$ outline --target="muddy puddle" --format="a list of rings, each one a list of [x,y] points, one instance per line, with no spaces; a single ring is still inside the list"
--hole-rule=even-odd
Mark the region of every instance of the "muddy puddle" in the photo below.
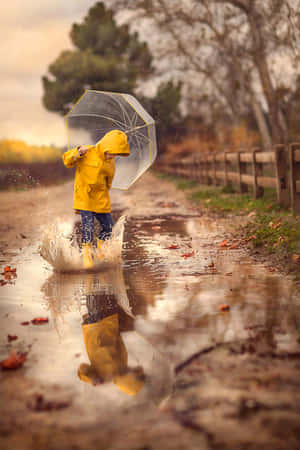
[[[150,402],[159,405],[173,393],[175,369],[194,354],[208,347],[226,342],[239,342],[263,333],[266,338],[264,342],[276,355],[299,353],[300,301],[292,282],[270,272],[262,265],[250,264],[242,249],[223,250],[217,245],[224,238],[221,230],[212,220],[191,214],[186,216],[174,215],[140,217],[126,221],[122,259],[118,265],[103,272],[67,274],[53,272],[51,266],[42,259],[36,246],[28,248],[17,256],[11,265],[17,269],[17,276],[11,283],[1,287],[2,359],[14,348],[20,351],[29,351],[24,368],[26,375],[43,383],[63,386],[71,392],[76,404],[88,399],[90,416],[99,408],[112,409],[122,405]],[[34,317],[47,317],[50,322],[36,326],[30,322]],[[8,343],[7,335],[15,335],[19,338]],[[230,311],[220,311],[220,305],[228,305]]]

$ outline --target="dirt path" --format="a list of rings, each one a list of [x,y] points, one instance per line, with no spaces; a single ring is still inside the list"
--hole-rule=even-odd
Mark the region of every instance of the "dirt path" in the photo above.
[[[78,333],[82,312],[74,294],[77,284],[90,283],[90,279],[74,276],[49,274],[49,268],[32,276],[42,280],[42,288],[32,289],[33,280],[27,283],[30,271],[26,265],[42,264],[30,246],[37,246],[44,226],[59,217],[67,221],[72,215],[72,183],[17,193],[0,193],[0,230],[1,268],[7,262],[16,261],[18,277],[16,284],[3,291],[1,359],[14,348],[29,350],[28,359],[22,369],[1,372],[1,401],[0,449],[31,449],[185,449],[296,449],[300,448],[300,307],[299,294],[291,282],[268,270],[267,264],[256,264],[232,236],[232,219],[218,221],[193,207],[173,185],[147,173],[129,192],[112,192],[112,200],[115,219],[121,214],[127,215],[122,274],[100,278],[106,290],[110,283],[118,286],[118,295],[123,298],[126,291],[134,320],[119,312],[129,356],[131,346],[144,364],[146,379],[144,388],[138,396],[117,396],[113,387],[84,385],[72,376],[79,362],[84,362],[84,346]],[[50,315],[50,324],[44,328],[22,327],[19,323],[34,311],[38,315]],[[19,340],[7,342],[7,333],[18,333]],[[222,312],[222,304],[230,309]],[[22,265],[23,255],[28,262]],[[228,245],[220,245],[226,238]]]

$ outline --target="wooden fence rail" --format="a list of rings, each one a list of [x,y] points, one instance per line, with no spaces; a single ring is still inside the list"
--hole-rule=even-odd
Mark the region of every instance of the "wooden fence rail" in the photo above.
[[[250,151],[207,153],[198,154],[194,156],[174,162],[168,165],[160,166],[163,171],[197,181],[202,184],[211,185],[220,185],[229,186],[236,185],[241,193],[248,192],[250,186],[252,187],[254,199],[264,196],[264,188],[272,188],[276,189],[278,203],[283,206],[290,206],[295,214],[300,212],[300,143],[292,143],[286,146],[282,145],[275,146],[273,150],[268,152],[262,151],[258,148],[254,148]],[[271,173],[264,173],[267,171]]]

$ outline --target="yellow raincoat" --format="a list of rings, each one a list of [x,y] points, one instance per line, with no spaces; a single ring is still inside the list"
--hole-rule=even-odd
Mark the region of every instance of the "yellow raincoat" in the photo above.
[[[81,157],[77,148],[72,149],[64,153],[62,157],[66,168],[77,167],[75,176],[73,209],[91,211],[98,213],[109,213],[111,210],[109,192],[115,172],[115,163],[113,159],[105,160],[105,153],[110,153],[125,156],[129,156],[130,152],[126,134],[118,130],[109,131],[95,146],[89,146],[88,152]]]
[[[97,382],[107,382],[112,381],[121,390],[129,395],[134,395],[138,393],[144,385],[144,381],[142,375],[130,371],[127,364],[128,356],[125,346],[119,331],[119,325],[118,314],[114,314],[95,323],[83,324],[82,327],[85,345],[91,364],[81,364],[78,370],[78,375],[81,380],[93,384],[97,384]]]

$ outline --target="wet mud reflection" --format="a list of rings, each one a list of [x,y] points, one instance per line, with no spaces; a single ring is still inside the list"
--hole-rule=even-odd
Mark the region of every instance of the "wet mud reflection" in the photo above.
[[[190,214],[190,216],[171,216],[141,217],[126,223],[122,263],[103,272],[66,274],[52,272],[51,267],[43,262],[38,254],[28,248],[28,255],[16,260],[18,277],[14,286],[3,287],[2,318],[4,334],[17,333],[20,338],[14,346],[24,342],[31,347],[27,368],[28,374],[44,382],[66,384],[96,405],[100,394],[102,400],[101,407],[113,399],[112,408],[129,401],[159,403],[172,394],[175,368],[192,355],[210,346],[222,343],[251,341],[254,352],[282,354],[299,352],[300,305],[299,296],[293,283],[275,274],[270,274],[260,265],[251,265],[242,250],[222,251],[215,244],[222,239],[222,232],[214,221]],[[36,315],[49,315],[50,321],[48,326],[24,328],[19,323]],[[230,308],[226,313],[219,310],[220,304],[228,304]],[[1,347],[2,354],[8,349],[5,345]]]

